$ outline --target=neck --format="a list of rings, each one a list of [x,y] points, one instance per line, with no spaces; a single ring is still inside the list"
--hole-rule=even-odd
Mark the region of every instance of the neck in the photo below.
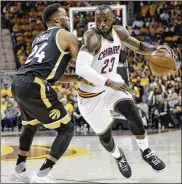
[[[61,26],[56,24],[51,24],[51,23],[46,26],[49,28],[56,27],[63,28]]]
[[[112,29],[109,34],[105,35],[101,35],[106,39],[109,40],[113,40]]]

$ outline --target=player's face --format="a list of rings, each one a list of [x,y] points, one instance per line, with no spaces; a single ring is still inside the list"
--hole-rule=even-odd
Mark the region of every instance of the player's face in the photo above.
[[[114,21],[114,16],[112,12],[109,10],[108,9],[104,10],[96,11],[95,16],[95,23],[97,28],[102,35],[108,35],[112,30],[113,25]]]
[[[57,9],[59,10],[57,14],[56,15],[56,19],[58,22],[60,26],[61,27],[67,30],[69,30],[70,25],[69,22],[69,16],[68,18],[66,11],[62,8]]]

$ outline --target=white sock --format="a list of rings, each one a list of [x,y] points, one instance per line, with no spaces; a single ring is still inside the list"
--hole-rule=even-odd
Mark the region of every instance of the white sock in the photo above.
[[[139,148],[143,151],[147,149],[148,147],[149,149],[148,144],[148,140],[146,136],[144,139],[137,139],[135,138]]]
[[[116,158],[119,158],[121,155],[119,150],[117,146],[115,146],[114,151],[110,154]]]

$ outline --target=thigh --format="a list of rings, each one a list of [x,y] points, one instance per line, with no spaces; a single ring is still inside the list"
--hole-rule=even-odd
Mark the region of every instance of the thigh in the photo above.
[[[105,92],[104,102],[105,106],[106,107],[113,111],[115,110],[115,107],[118,102],[126,100],[132,100],[133,102],[133,98],[131,94],[130,93],[126,93],[122,91],[116,91],[110,88],[108,88]]]
[[[35,120],[35,117],[31,115],[28,111],[25,110],[21,104],[18,104],[21,112],[21,117],[22,125],[26,126],[24,125],[30,125],[34,126],[40,123],[36,118]]]
[[[105,106],[111,110],[114,110],[115,109],[115,105],[120,101],[125,100],[133,100],[133,99],[132,95],[128,92],[129,93],[126,93],[122,91],[116,91],[110,88],[107,88],[105,92],[104,101]],[[124,83],[124,81],[119,74],[116,74],[111,77],[111,78],[113,81],[120,82]]]
[[[38,78],[35,78],[34,81],[30,81],[28,82],[29,84],[25,86],[23,86],[17,85],[15,89],[15,95],[17,98],[21,107],[23,107],[24,112],[27,112],[32,117],[41,123],[47,128],[54,129],[60,127],[61,123],[66,124],[70,121],[70,118],[61,102],[58,99],[57,94],[53,88],[49,85],[45,84],[45,82]],[[25,122],[29,124],[31,123]]]
[[[111,116],[109,109],[104,106],[104,103],[103,98],[101,95],[99,101],[95,101],[95,108],[90,108],[89,104],[92,105],[94,105],[94,99],[95,97],[88,99],[89,98],[85,99],[87,101],[87,105],[85,106],[83,106],[84,102],[84,99],[82,99],[82,103],[79,103],[79,101],[78,101],[78,105],[81,113],[83,117],[92,128],[96,134],[104,134],[104,132],[106,132],[112,124],[113,123],[113,119]]]

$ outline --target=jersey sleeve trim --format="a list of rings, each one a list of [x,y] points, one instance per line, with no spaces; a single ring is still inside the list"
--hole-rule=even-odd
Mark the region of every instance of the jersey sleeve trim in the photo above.
[[[58,40],[58,36],[61,30],[62,31],[65,29],[61,29],[57,31],[55,39],[56,43],[57,46],[61,53],[62,52],[64,54],[68,54],[70,52],[67,52],[63,51],[59,44]]]

